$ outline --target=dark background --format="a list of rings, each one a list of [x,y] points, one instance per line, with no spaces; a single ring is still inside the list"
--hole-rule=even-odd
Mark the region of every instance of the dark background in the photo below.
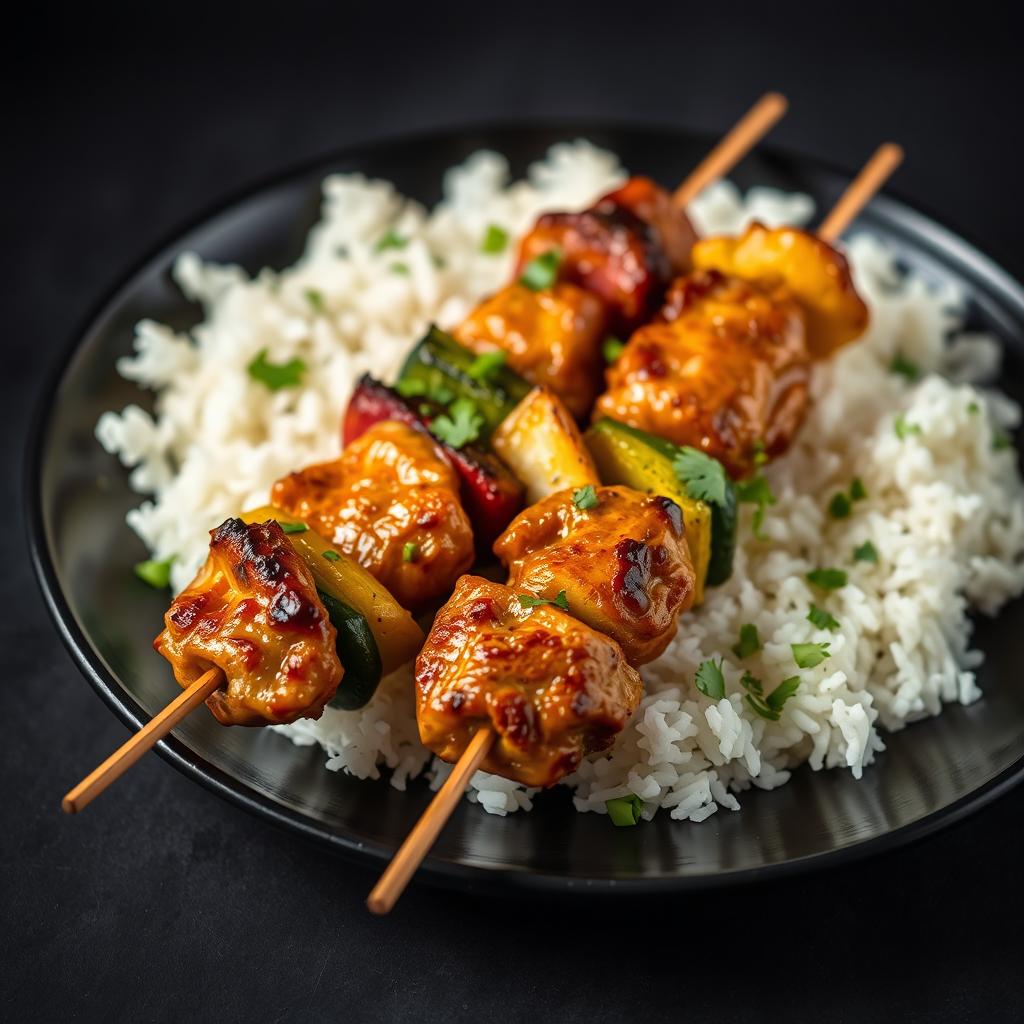
[[[0,1017],[12,1020],[625,1020],[1020,1020],[1024,1001],[1021,931],[1024,792],[1013,792],[976,816],[909,849],[805,879],[650,904],[502,903],[414,886],[389,920],[372,920],[361,904],[375,874],[308,846],[218,800],[150,755],[81,818],[65,819],[58,810],[61,793],[126,737],[123,729],[80,677],[46,616],[27,562],[19,494],[24,431],[43,373],[89,308],[135,260],[198,210],[274,171],[350,142],[467,121],[578,117],[654,120],[718,133],[767,87],[786,91],[793,106],[771,141],[853,168],[884,138],[900,140],[909,152],[895,189],[972,236],[1019,275],[1019,106],[1022,96],[1017,34],[994,6],[810,5],[624,5],[606,13],[592,5],[320,7],[294,1],[274,8],[190,3],[6,15],[0,53],[5,113],[2,126],[3,331],[0,404],[6,415],[1,457],[10,505],[0,540],[0,626],[5,662],[0,819]]]

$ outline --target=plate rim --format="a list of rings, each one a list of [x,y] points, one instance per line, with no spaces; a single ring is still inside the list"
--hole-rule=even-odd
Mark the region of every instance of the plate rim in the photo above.
[[[52,424],[53,400],[86,337],[114,307],[134,281],[190,234],[223,213],[293,179],[385,150],[452,141],[472,135],[493,138],[554,130],[571,139],[595,130],[610,134],[661,135],[675,139],[711,143],[714,136],[666,121],[561,119],[467,122],[370,137],[308,157],[231,189],[185,219],[132,259],[81,317],[67,341],[57,347],[33,399],[22,470],[22,502],[31,564],[51,620],[77,668],[120,721],[136,732],[150,716],[104,664],[80,626],[64,594],[43,509],[43,465]],[[450,888],[486,890],[500,895],[526,891],[560,894],[652,896],[746,884],[809,873],[844,865],[916,842],[977,812],[1024,780],[1024,757],[1019,758],[980,786],[949,804],[893,830],[840,847],[754,867],[720,870],[713,873],[634,879],[584,878],[523,868],[491,867],[428,855],[416,878]],[[173,733],[153,748],[162,758],[205,789],[281,829],[365,865],[380,866],[392,857],[394,846],[327,829],[302,813],[254,790],[193,751]],[[970,234],[942,220],[896,190],[886,189],[870,205],[884,220],[898,219],[898,227],[915,235],[932,251],[971,269],[1024,318],[1024,287],[1001,262],[987,254]],[[847,181],[853,176],[837,163],[785,147],[765,145],[758,152],[789,166],[810,167]]]

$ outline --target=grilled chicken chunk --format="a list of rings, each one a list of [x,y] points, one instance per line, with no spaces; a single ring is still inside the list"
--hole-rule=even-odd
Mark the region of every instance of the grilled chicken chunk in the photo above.
[[[275,521],[249,525],[233,517],[212,532],[209,557],[193,582],[175,598],[165,617],[165,628],[153,643],[156,650],[171,663],[176,680],[185,689],[214,665],[224,671],[226,685],[208,698],[207,705],[221,724],[253,726],[290,723],[299,718],[319,718],[326,703],[333,697],[344,673],[335,650],[336,635],[308,570]]]
[[[495,544],[494,551],[510,571],[509,585],[515,592],[552,600],[564,591],[571,614],[617,641],[631,664],[644,664],[662,653],[675,633],[679,614],[689,608],[694,600],[695,574],[685,538],[682,511],[672,500],[617,486],[597,488],[597,505],[580,509],[574,501],[572,489],[559,492],[521,512]]]
[[[508,365],[532,383],[549,385],[577,418],[586,417],[600,388],[604,363],[601,348],[605,335],[606,315],[601,301],[583,289],[569,283],[556,283],[553,288],[536,291],[517,283],[512,283],[481,303],[452,333],[462,344],[478,353],[499,349],[507,353]]]
[[[405,608],[416,608],[450,590],[456,578],[470,566],[474,553],[471,525],[458,499],[458,477],[428,435],[402,423],[386,420],[371,427],[345,449],[339,459],[290,474],[273,485],[272,504],[304,520],[374,575]]]
[[[490,725],[498,735],[481,768],[529,786],[550,786],[574,770],[585,755],[608,747],[642,699],[642,682],[616,642],[553,606],[522,607],[514,589],[473,576],[462,576],[447,604],[441,609],[416,664],[417,714],[421,741],[445,761],[457,761],[476,729]]]
[[[616,363],[607,370],[607,390],[597,401],[596,412],[684,445],[691,445],[721,460],[735,478],[749,475],[758,451],[774,456],[785,451],[806,415],[811,362],[807,344],[804,312],[788,291],[780,286],[767,289],[710,270],[675,281],[666,298],[662,313],[667,322],[655,322],[636,330]]]

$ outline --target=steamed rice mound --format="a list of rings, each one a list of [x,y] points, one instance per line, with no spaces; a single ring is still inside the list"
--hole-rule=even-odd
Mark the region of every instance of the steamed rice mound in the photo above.
[[[811,413],[793,449],[766,470],[776,502],[766,509],[760,538],[752,528],[753,507],[744,505],[734,575],[681,621],[678,635],[663,656],[643,669],[647,697],[609,754],[591,758],[569,779],[578,810],[604,813],[606,800],[635,793],[649,819],[662,807],[674,818],[701,821],[722,807],[737,811],[744,789],[781,786],[795,767],[846,768],[859,778],[884,745],[881,733],[939,713],[947,702],[969,703],[981,696],[973,673],[983,656],[970,648],[970,609],[992,614],[1024,589],[1024,491],[1006,434],[1019,424],[1020,410],[1003,395],[980,386],[998,371],[999,349],[994,339],[961,331],[960,298],[899,271],[892,253],[870,236],[855,235],[848,251],[858,288],[872,310],[870,332],[815,372]],[[96,436],[131,469],[131,486],[148,497],[127,519],[157,559],[174,557],[173,586],[183,588],[206,556],[209,529],[240,509],[265,504],[273,481],[298,467],[337,456],[341,415],[356,377],[366,371],[389,380],[431,320],[449,328],[511,274],[514,244],[498,254],[483,253],[480,242],[492,224],[518,237],[542,210],[581,207],[625,177],[614,156],[578,142],[555,146],[522,182],[509,183],[507,165],[498,154],[481,152],[447,173],[443,202],[428,212],[384,183],[349,174],[325,180],[323,214],[296,266],[250,279],[238,268],[210,265],[184,253],[174,271],[184,293],[201,304],[205,318],[186,336],[146,320],[137,326],[134,356],[119,361],[119,373],[156,394],[153,416],[135,405],[101,417]],[[425,770],[437,786],[447,771],[418,743],[409,668],[386,679],[372,702],[358,712],[327,709],[322,718],[276,729],[298,745],[321,745],[329,769],[375,779],[386,766],[397,789]],[[771,225],[806,223],[814,212],[809,197],[756,188],[744,196],[724,181],[706,190],[690,211],[701,233],[736,231],[754,216]],[[498,815],[531,807],[533,793],[505,780],[478,772],[468,796]],[[275,363],[298,357],[307,367],[301,387],[272,392],[248,375],[247,366],[264,349]],[[795,674],[801,685],[775,722],[762,718],[745,698],[744,671],[760,679],[766,692]],[[693,685],[699,664],[721,658],[727,696],[714,702]],[[831,516],[828,505],[857,478],[867,494],[844,519]],[[798,669],[790,644],[828,642],[828,657],[814,668]],[[733,651],[742,624],[756,625],[762,648],[741,660]],[[845,570],[846,585],[822,591],[806,575],[821,567]],[[812,603],[839,620],[837,629],[818,629],[806,618]],[[921,370],[915,381],[890,369],[896,358]],[[876,561],[853,559],[868,541]]]

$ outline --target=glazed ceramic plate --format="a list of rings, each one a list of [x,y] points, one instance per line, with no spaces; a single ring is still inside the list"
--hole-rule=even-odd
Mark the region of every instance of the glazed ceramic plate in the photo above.
[[[115,372],[115,361],[131,350],[133,324],[147,316],[184,330],[200,317],[171,282],[171,262],[184,249],[255,272],[264,266],[283,268],[299,257],[306,232],[318,216],[320,182],[327,173],[355,171],[392,180],[403,192],[429,205],[439,199],[443,171],[483,146],[505,153],[517,175],[556,141],[583,136],[618,153],[626,167],[673,184],[706,152],[710,140],[664,130],[569,125],[478,130],[395,141],[340,153],[266,183],[196,222],[132,272],[74,340],[46,394],[29,456],[29,521],[36,568],[57,626],[90,683],[123,720],[136,728],[179,692],[164,661],[151,650],[167,598],[134,579],[131,566],[146,553],[123,519],[138,499],[128,488],[126,474],[95,442],[93,428],[102,411],[145,399]],[[700,826],[676,823],[665,814],[637,828],[615,829],[604,816],[575,814],[566,790],[541,794],[532,813],[497,818],[463,802],[422,869],[420,877],[465,886],[623,893],[678,891],[824,866],[920,837],[984,804],[1024,776],[1024,697],[1016,638],[1024,633],[1024,603],[1016,602],[996,622],[980,621],[975,639],[987,657],[979,678],[985,697],[971,707],[950,706],[943,715],[887,738],[887,749],[858,783],[845,771],[798,770],[790,784],[774,792],[748,792],[739,813],[720,812]],[[321,750],[298,747],[267,730],[224,729],[199,710],[159,747],[161,755],[192,778],[270,821],[327,844],[342,854],[384,863],[426,806],[430,795],[422,780],[402,794],[383,781],[367,782],[324,770]],[[935,282],[954,281],[969,299],[970,326],[994,331],[1007,347],[1003,386],[1020,400],[1024,391],[1024,289],[974,247],[909,206],[883,196],[858,221],[895,247],[904,262]],[[746,161],[734,176],[741,186],[760,184],[807,191],[826,209],[849,180],[842,172],[765,149]]]

